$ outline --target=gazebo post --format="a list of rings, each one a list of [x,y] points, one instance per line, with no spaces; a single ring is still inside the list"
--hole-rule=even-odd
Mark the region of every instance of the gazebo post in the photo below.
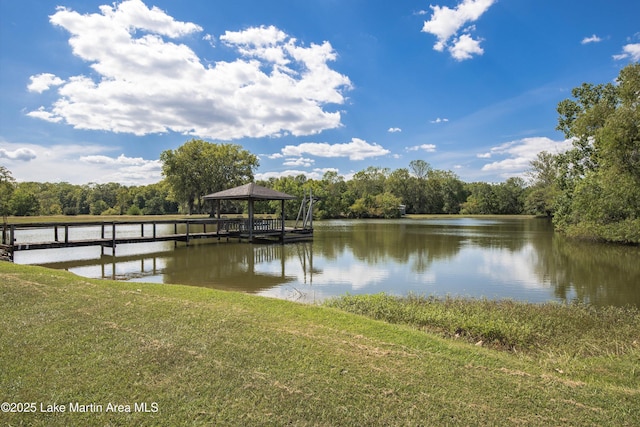
[[[285,229],[285,201],[283,198],[281,201],[281,242],[284,243]]]
[[[254,216],[254,202],[252,198],[249,198],[248,202],[249,218],[249,241],[253,243],[253,232],[254,220],[253,216]]]

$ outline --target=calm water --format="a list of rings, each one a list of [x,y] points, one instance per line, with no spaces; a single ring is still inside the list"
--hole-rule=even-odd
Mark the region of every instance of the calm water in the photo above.
[[[599,305],[640,305],[640,248],[575,242],[553,233],[550,222],[540,219],[484,219],[452,218],[424,220],[334,221],[316,222],[313,242],[268,245],[227,242],[193,243],[189,246],[160,243],[117,246],[117,258],[100,257],[100,248],[89,248],[18,252],[15,262],[45,265],[69,270],[81,276],[112,278],[142,282],[177,283],[248,292],[285,299],[311,302],[346,293],[356,294],[385,292],[404,296],[411,292],[424,295],[505,298],[535,302],[576,300]]]

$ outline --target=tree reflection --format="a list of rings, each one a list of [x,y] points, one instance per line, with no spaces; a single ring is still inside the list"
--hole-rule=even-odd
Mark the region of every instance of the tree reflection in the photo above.
[[[536,264],[536,270],[541,278],[548,280],[554,285],[556,297],[567,300],[572,292],[575,292],[577,301],[601,306],[606,305],[622,306],[627,305],[640,306],[640,248],[636,247],[571,240],[555,233],[550,239],[535,239],[534,243],[539,255]]]
[[[163,253],[48,264],[55,268],[90,270],[99,268],[102,277],[137,278],[162,275],[163,283],[179,283],[256,293],[283,286],[311,286],[325,296],[346,292],[405,292],[416,289],[425,289],[424,283],[429,282],[429,291],[444,294],[452,290],[470,290],[480,294],[489,293],[493,296],[508,295],[525,301],[536,292],[534,300],[557,299],[564,301],[572,299],[596,305],[640,305],[640,247],[619,246],[570,240],[554,233],[550,221],[545,219],[474,219],[454,217],[441,220],[378,220],[328,221],[317,224],[314,241],[286,244],[254,244],[231,242],[192,243],[189,247],[180,246]]]

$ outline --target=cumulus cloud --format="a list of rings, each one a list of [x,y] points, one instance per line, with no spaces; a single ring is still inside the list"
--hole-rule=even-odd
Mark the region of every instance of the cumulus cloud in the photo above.
[[[30,92],[34,92],[41,93],[49,89],[53,86],[59,86],[65,83],[64,80],[50,73],[42,73],[37,75],[30,77],[30,84],[26,87]]]
[[[127,0],[112,5],[100,6],[100,13],[82,14],[66,8],[59,8],[50,18],[51,23],[68,31],[73,54],[90,64],[96,77],[91,74],[71,76],[65,79],[46,73],[32,76],[29,91],[40,92],[57,85],[59,98],[48,108],[41,107],[27,115],[52,122],[64,122],[78,129],[102,130],[139,135],[174,132],[206,138],[229,140],[248,137],[315,134],[341,125],[340,111],[327,111],[327,105],[345,103],[343,92],[351,88],[350,78],[331,69],[328,64],[338,58],[329,42],[307,46],[275,27],[248,28],[242,31],[227,31],[219,38],[225,49],[234,51],[237,58],[229,61],[218,61],[205,66],[196,53],[179,39],[203,32],[197,24],[178,21],[156,7],[149,8],[140,0]],[[203,39],[212,42],[213,36],[204,34]]]
[[[395,133],[402,132],[402,129],[397,127],[392,127],[388,129],[388,132],[391,133]]]
[[[418,151],[420,150],[428,152],[435,152],[436,150],[436,145],[432,144],[422,144],[417,146],[407,147],[406,150],[409,151]]]
[[[463,34],[453,42],[455,43],[449,49],[449,50],[453,58],[460,61],[470,59],[475,55],[481,55],[485,52],[480,46],[481,40],[477,40],[473,38],[467,34]]]
[[[431,120],[430,123],[435,124],[446,122],[447,122],[450,120],[446,118],[441,118],[439,117],[434,120]]]
[[[481,158],[488,158],[498,156],[506,157],[505,158],[486,164],[482,167],[482,171],[498,173],[504,177],[521,175],[530,168],[530,162],[536,158],[538,153],[545,151],[552,153],[559,153],[567,151],[572,145],[571,140],[555,141],[546,137],[533,137],[508,142],[492,148],[489,153],[478,155]]]
[[[50,122],[55,123],[62,122],[63,118],[51,112],[46,111],[45,107],[41,106],[36,110],[28,112],[27,115],[31,117],[36,118]]]
[[[8,150],[0,147],[0,158],[3,158],[11,160],[17,160],[25,162],[31,161],[37,157],[37,155],[35,151],[29,148],[18,148],[14,150]]]
[[[628,44],[623,47],[623,53],[612,56],[616,60],[630,59],[633,61],[640,61],[640,43],[633,44]]]
[[[591,36],[583,38],[583,39],[581,42],[581,44],[597,43],[603,40],[595,34]]]
[[[112,148],[93,144],[75,145],[56,145],[49,147],[33,144],[19,144],[0,141],[0,158],[6,159],[6,166],[11,170],[14,177],[20,181],[55,182],[67,182],[75,184],[85,184],[91,182],[101,183],[116,182],[125,185],[143,185],[158,182],[161,178],[161,162],[157,160],[150,160],[137,157],[133,158],[122,155],[114,157],[108,155]]]
[[[430,33],[437,37],[437,41],[434,46],[434,49],[441,52],[446,48],[455,59],[459,61],[472,58],[475,55],[479,55],[483,54],[483,50],[480,46],[481,40],[472,38],[469,33],[475,29],[473,26],[464,28],[468,23],[476,22],[495,2],[495,0],[464,0],[453,9],[446,6],[430,6],[432,13],[430,20],[424,22],[422,32]],[[463,34],[459,36],[458,35],[462,28]]]
[[[302,175],[306,176],[308,179],[321,180],[325,173],[329,171],[333,171],[338,172],[338,169],[332,168],[315,168],[311,171],[307,171],[292,169],[281,171],[273,171],[262,173],[256,173],[255,176],[256,180],[268,180],[271,178],[278,178],[290,176],[291,177]]]
[[[342,144],[316,143],[312,142],[300,144],[296,146],[292,145],[285,146],[281,151],[284,156],[300,156],[307,154],[319,157],[331,158],[336,157],[347,157],[351,160],[363,160],[367,158],[383,156],[389,154],[390,151],[375,143],[370,143],[358,138],[352,138],[351,142]]]
[[[312,166],[315,161],[312,159],[301,157],[297,158],[292,158],[286,159],[283,163],[284,166],[308,167]]]

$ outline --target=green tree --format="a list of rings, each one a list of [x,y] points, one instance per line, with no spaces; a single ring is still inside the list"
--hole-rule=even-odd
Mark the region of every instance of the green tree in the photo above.
[[[469,194],[467,201],[462,204],[461,214],[493,214],[497,212],[497,206],[498,206],[494,187],[490,184],[482,182],[476,182],[474,183],[467,184],[467,190]]]
[[[118,194],[123,185],[116,183],[112,183],[100,184],[90,183],[87,185],[88,193],[87,197],[89,204],[89,210],[92,215],[100,215],[108,209],[112,209],[116,207],[118,203]]]
[[[10,201],[12,196],[15,189],[15,180],[9,170],[3,166],[0,166],[0,213],[3,218],[3,223],[6,224],[7,222],[7,218],[11,213]]]
[[[460,212],[461,206],[466,200],[468,196],[463,183],[456,174],[450,171],[446,171],[441,174],[442,181],[441,185],[443,205],[442,208],[443,213],[452,214],[457,214]]]
[[[305,175],[300,174],[294,177],[290,176],[285,176],[278,178],[273,178],[268,181],[265,186],[284,193],[297,197],[297,199],[289,200],[285,201],[285,218],[296,219],[299,212],[301,200],[306,187],[307,179]],[[281,215],[281,201],[271,201],[266,203],[267,206],[260,204],[255,205],[256,212],[264,212],[273,213],[277,215]]]
[[[14,191],[10,200],[10,209],[14,216],[31,216],[38,215],[40,206],[39,201],[36,195],[37,191],[34,189],[38,187],[36,183],[20,183]]]
[[[192,139],[175,150],[167,150],[161,153],[160,159],[163,163],[162,172],[172,189],[176,200],[186,205],[189,215],[195,211],[203,212],[202,197],[207,194],[219,191],[253,181],[253,171],[259,164],[258,158],[238,145],[230,144],[216,144],[197,139]]]
[[[496,199],[496,211],[493,213],[502,214],[519,214],[523,213],[525,200],[526,186],[524,179],[517,177],[510,177],[505,182],[498,185],[494,188],[494,191]]]
[[[399,205],[401,204],[401,199],[389,192],[385,192],[380,194],[375,197],[375,207],[373,212],[377,217],[388,218],[398,218],[400,215]]]
[[[558,207],[554,220],[555,227],[569,234],[622,242],[640,242],[640,63],[633,63],[622,69],[617,79],[618,85],[609,84],[596,86],[586,83],[571,92],[575,99],[563,100],[558,107],[559,116],[558,129],[564,131],[566,138],[574,138],[573,149],[557,157],[560,170]]]
[[[400,168],[391,172],[385,183],[385,191],[393,194],[401,200],[400,204],[404,204],[408,213],[414,213],[415,211],[414,203],[417,184],[417,179],[411,175],[407,168]]]
[[[390,172],[388,168],[375,167],[371,166],[366,169],[358,172],[354,175],[351,181],[349,181],[348,186],[352,192],[356,199],[363,197],[366,195],[374,196],[378,194],[382,194],[384,191],[385,182]]]
[[[558,165],[557,156],[545,151],[537,154],[536,159],[531,162],[531,167],[527,174],[532,182],[525,200],[525,211],[532,214],[545,215],[551,217],[555,210],[556,201],[560,195],[559,180],[560,174]]]
[[[409,167],[416,181],[413,187],[413,195],[412,200],[408,203],[413,206],[413,211],[417,213],[428,213],[434,210],[433,206],[437,203],[437,197],[433,192],[438,190],[433,187],[437,187],[437,183],[433,181],[428,184],[428,179],[433,170],[429,163],[423,160],[414,160],[410,162]]]
[[[347,191],[347,185],[343,177],[334,171],[326,171],[320,181],[316,181],[312,183],[313,195],[318,198],[314,210],[318,218],[338,218],[346,214],[348,206],[344,202],[343,196]]]
[[[38,197],[40,204],[40,215],[61,215],[63,212],[59,197],[59,184],[55,183],[40,183],[40,189],[39,187]]]

